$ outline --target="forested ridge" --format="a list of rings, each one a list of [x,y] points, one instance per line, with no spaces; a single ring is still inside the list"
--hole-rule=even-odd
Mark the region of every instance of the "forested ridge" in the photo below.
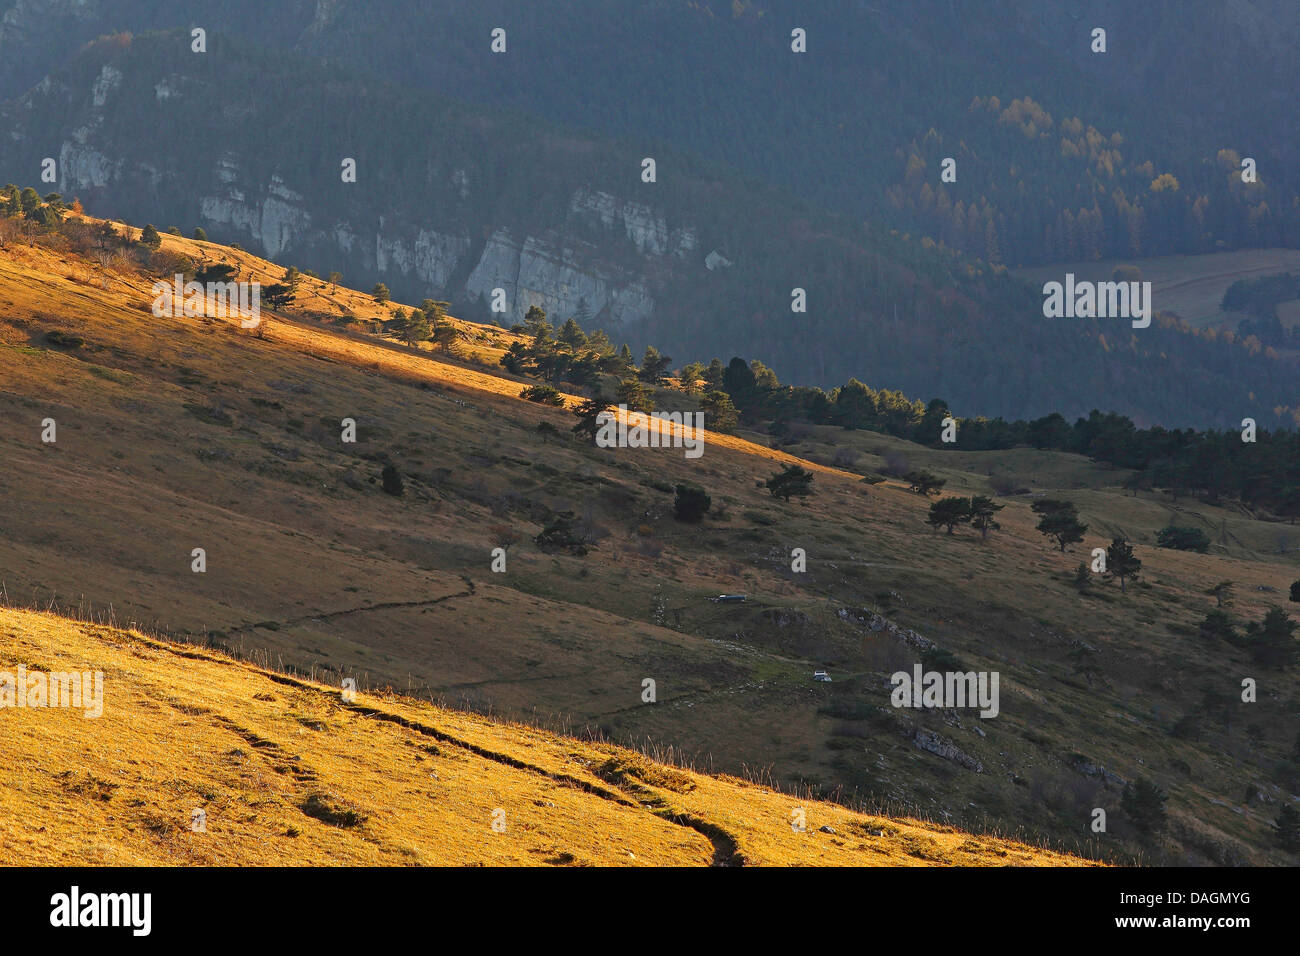
[[[1167,244],[1290,240],[1277,149],[1259,150],[1260,183],[1247,186],[1232,169],[1232,148],[1201,156],[1192,170],[1145,156],[1155,128],[1138,144],[1116,124],[1094,125],[1088,102],[1058,91],[1071,113],[1031,97],[964,99],[960,110],[911,111],[935,136],[894,140],[892,119],[868,122],[876,147],[827,151],[790,116],[786,136],[823,183],[837,180],[819,164],[852,155],[858,192],[902,207],[863,220],[849,204],[832,211],[779,176],[780,152],[753,152],[770,170],[698,156],[691,136],[645,134],[613,140],[539,118],[418,91],[421,76],[462,59],[481,23],[450,12],[439,56],[412,63],[386,55],[387,70],[373,76],[366,30],[348,32],[348,49],[328,43],[357,13],[344,4],[334,19],[289,44],[284,9],[252,43],[213,32],[206,56],[190,54],[184,31],[100,40],[52,74],[52,80],[3,110],[15,136],[0,159],[5,180],[26,181],[53,147],[80,129],[118,178],[104,186],[73,190],[93,213],[203,227],[221,241],[250,241],[237,228],[205,221],[199,196],[225,187],[226,159],[238,164],[241,190],[295,190],[318,222],[373,227],[397,242],[429,227],[461,237],[475,250],[493,230],[506,229],[588,258],[589,267],[643,279],[655,306],[645,319],[618,329],[599,313],[591,319],[618,338],[681,355],[766,355],[785,381],[828,387],[855,378],[912,395],[939,395],[977,414],[1018,418],[1110,408],[1142,425],[1230,427],[1247,415],[1272,428],[1287,422],[1295,402],[1295,363],[1265,337],[1194,331],[1159,307],[1152,328],[1136,331],[1120,320],[1044,320],[1040,291],[1007,274],[1001,264],[1046,248],[1091,257],[1138,245],[1144,255]],[[624,236],[572,211],[572,197],[586,188],[651,208],[673,230],[694,230],[698,243],[688,256],[653,259]],[[279,254],[323,273],[341,267],[354,282],[386,281],[398,297],[446,299],[458,315],[491,321],[485,302],[464,290],[465,266],[438,289],[394,275],[349,267],[338,248],[304,242]],[[776,9],[745,6],[739,13],[700,6],[678,23],[680,43],[693,36],[726,42],[723,63],[747,42],[789,56],[788,30],[769,36]],[[501,65],[500,88],[522,90],[538,68],[540,38],[553,36],[525,10],[510,34],[519,59]],[[682,109],[684,80],[675,72],[629,108],[695,117],[701,130],[723,130]],[[107,65],[121,73],[112,125],[100,123],[91,93]],[[349,190],[338,189],[338,159],[324,142],[342,142],[366,174]],[[892,110],[916,93],[904,86],[892,96],[857,96],[860,111]],[[760,101],[728,99],[721,85],[715,115],[745,119]],[[374,30],[408,17],[412,11],[395,2],[374,8]],[[575,22],[571,34],[546,47],[546,61],[579,41],[586,27]],[[596,68],[614,47],[608,41],[564,75]],[[628,19],[676,17],[679,5],[663,1]],[[938,159],[957,153],[958,182],[940,183]],[[645,185],[637,176],[647,153],[660,164],[658,181]],[[943,83],[978,79],[959,57]],[[846,55],[843,39],[809,27],[811,37]],[[880,76],[905,67],[888,56],[868,63]],[[731,266],[707,270],[702,260],[715,249]],[[794,289],[806,290],[807,312],[790,311]],[[222,142],[224,160],[214,166],[207,142]],[[591,127],[605,91],[592,89]],[[1200,208],[1206,229],[1186,230]],[[940,113],[972,138],[949,133]],[[1186,141],[1181,125],[1168,143]],[[636,58],[627,71],[650,69]]]

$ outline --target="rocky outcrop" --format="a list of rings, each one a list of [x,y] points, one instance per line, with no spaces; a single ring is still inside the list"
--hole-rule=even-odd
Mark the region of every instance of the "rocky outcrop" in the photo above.
[[[949,740],[932,731],[918,728],[913,739],[915,745],[920,749],[934,754],[957,764],[978,773],[983,773],[982,763],[977,759],[965,753]]]
[[[443,230],[395,211],[379,217],[369,229],[348,220],[321,222],[308,212],[302,195],[278,174],[263,187],[251,181],[239,156],[226,152],[215,161],[212,172],[213,189],[198,197],[199,224],[217,233],[238,234],[239,241],[259,245],[268,258],[311,252],[324,256],[332,249],[348,255],[351,272],[371,272],[390,284],[405,279],[413,294],[492,299],[495,289],[504,290],[507,312],[497,318],[508,324],[521,321],[533,304],[561,318],[576,313],[581,302],[609,328],[633,323],[650,315],[655,305],[645,275],[611,263],[593,243],[566,238],[561,230],[519,235],[504,227],[491,233],[474,260],[467,260],[474,244],[465,230]],[[609,194],[582,189],[575,193],[570,211],[575,217],[593,219],[648,259],[683,258],[695,250],[696,238],[691,228],[669,229],[664,217],[643,204],[619,201]],[[141,162],[130,165],[87,144],[95,129],[88,126],[64,144],[60,153],[60,188],[67,194],[110,186],[127,173],[157,182],[163,174]],[[471,181],[464,170],[455,170],[450,181],[459,195],[467,196]],[[175,86],[159,85],[159,97],[176,96]],[[114,81],[108,76],[101,83],[107,97]],[[457,275],[466,277],[455,287]]]
[[[506,325],[522,321],[531,306],[541,306],[558,322],[582,310],[604,329],[630,334],[655,312],[657,295],[679,303],[682,290],[730,264],[711,246],[702,246],[698,225],[683,218],[693,211],[632,184],[617,192],[574,177],[547,187],[558,191],[534,206],[501,203],[501,195],[521,174],[467,141],[481,134],[481,124],[464,121],[455,129],[431,131],[418,174],[398,177],[405,192],[378,195],[368,188],[338,188],[338,173],[291,147],[239,133],[266,121],[261,100],[232,98],[214,107],[213,92],[225,88],[201,72],[189,73],[169,61],[155,72],[135,57],[117,58],[136,42],[124,34],[86,54],[111,59],[43,81],[8,109],[9,138],[27,150],[45,151],[47,137],[57,136],[57,182],[47,187],[81,199],[92,214],[200,226],[217,242],[237,242],[272,259],[321,272],[340,267],[358,287],[384,280],[397,298],[417,301],[425,295],[450,300],[476,319],[503,300],[506,311],[491,316]],[[155,116],[158,140],[114,138],[114,115],[144,111]],[[360,175],[368,185],[391,178],[386,158],[369,156]],[[167,139],[222,141],[215,157],[201,149],[162,149]],[[330,22],[329,4],[321,4],[312,30]]]
[[[1102,765],[1092,761],[1083,755],[1075,753],[1071,755],[1067,761],[1072,769],[1084,776],[1099,780],[1106,786],[1110,788],[1122,788],[1127,782],[1125,778],[1111,771]]]
[[[105,65],[92,87],[92,102],[95,107],[102,107],[106,105],[109,94],[122,84],[123,74],[111,65]]]
[[[638,202],[623,200],[607,192],[581,188],[575,192],[570,202],[570,214],[579,217],[592,216],[606,228],[621,228],[624,234],[636,247],[639,252],[660,256],[671,253],[679,258],[685,258],[697,246],[697,238],[692,227],[684,227],[670,232],[666,219],[649,206]]]
[[[412,239],[387,238],[381,233],[375,236],[375,267],[378,272],[388,275],[396,274],[415,277],[432,288],[446,290],[449,286],[453,275],[470,245],[469,238],[444,234],[433,230],[420,229]]]
[[[466,283],[466,290],[471,296],[480,295],[491,298],[493,289],[500,288],[506,291],[510,320],[520,322],[530,306],[537,305],[556,315],[572,315],[582,299],[593,314],[604,313],[609,323],[615,325],[630,322],[648,315],[655,305],[642,278],[618,277],[590,264],[571,247],[559,247],[545,240],[530,236],[519,240],[503,229],[491,236]]]
[[[60,187],[66,195],[81,189],[105,187],[120,174],[122,163],[111,159],[96,149],[80,144],[75,139],[63,142],[59,153],[58,170],[60,174]]]
[[[732,261],[721,255],[716,249],[710,252],[705,258],[705,266],[707,270],[711,272],[720,269],[728,268],[733,265]]]
[[[609,188],[607,173],[594,171],[583,177],[519,169],[515,154],[494,155],[484,124],[506,126],[504,117],[453,117],[447,128],[425,125],[419,159],[395,159],[384,153],[363,154],[358,186],[339,188],[338,160],[306,154],[293,140],[262,136],[281,100],[187,67],[187,58],[149,57],[142,50],[173,54],[176,38],[144,40],[122,33],[89,48],[76,65],[45,79],[4,109],[9,138],[20,152],[57,156],[57,180],[45,188],[82,199],[91,214],[202,227],[217,242],[237,242],[269,258],[322,272],[340,267],[359,288],[383,280],[401,301],[431,296],[452,301],[468,317],[520,323],[531,306],[542,306],[558,323],[581,311],[593,316],[594,325],[629,336],[654,315],[658,297],[680,304],[683,292],[730,263],[711,245],[703,245],[693,208],[652,186]],[[123,127],[114,116],[149,114],[151,137],[116,135]],[[319,3],[307,34],[329,27],[335,3]],[[607,170],[614,153],[601,147],[591,169]],[[545,201],[503,202],[502,195],[542,196]],[[375,192],[380,182],[401,182],[400,191]],[[215,152],[192,146],[220,141]],[[505,312],[488,312],[503,301]]]
[[[937,644],[913,630],[901,627],[881,614],[868,608],[842,608],[836,613],[840,620],[865,627],[874,632],[883,632],[907,645],[923,651],[937,649]]]

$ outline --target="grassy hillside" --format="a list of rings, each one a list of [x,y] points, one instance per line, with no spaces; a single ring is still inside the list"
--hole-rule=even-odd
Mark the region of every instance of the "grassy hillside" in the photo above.
[[[603,450],[565,438],[573,416],[518,400],[522,384],[493,365],[510,334],[466,324],[469,340],[456,358],[359,333],[344,309],[378,311],[361,294],[308,279],[307,311],[270,318],[263,338],[222,319],[154,317],[149,309],[151,276],[127,266],[103,268],[69,253],[14,243],[0,256],[0,593],[12,605],[57,606],[186,638],[337,687],[341,676],[426,699],[667,750],[687,765],[777,782],[798,792],[1127,861],[1281,864],[1270,823],[1296,792],[1294,673],[1260,671],[1243,650],[1197,636],[1216,581],[1236,581],[1238,621],[1258,621],[1297,577],[1296,531],[1233,509],[1119,489],[1124,475],[1073,456],[1026,450],[964,454],[926,449],[874,433],[811,428],[774,450],[765,435],[707,435],[704,457],[688,461],[679,450]],[[929,502],[894,481],[863,481],[901,458],[947,477],[947,493],[988,494],[994,480],[1075,501],[1090,531],[1083,543],[1064,555],[1036,533],[1027,495],[1009,495],[991,536],[935,533],[924,524]],[[1002,674],[1000,716],[891,708],[888,675],[934,653],[933,645],[972,668]],[[1071,583],[1076,566],[1118,532],[1136,544],[1144,572],[1126,591],[1098,576],[1084,592]],[[1167,829],[1142,838],[1119,805],[1125,781],[1153,779],[1169,793]],[[280,281],[282,267],[218,246],[164,235],[163,248],[235,262],[245,278]],[[783,463],[802,460],[816,473],[814,497],[785,505],[757,486]],[[566,510],[591,549],[587,557],[545,553],[531,539]],[[1208,554],[1157,550],[1154,534],[1172,518],[1208,529],[1214,542]],[[706,487],[714,508],[701,526],[672,519],[672,485],[685,480]],[[387,463],[404,476],[403,496],[384,494],[378,478]],[[1242,676],[1259,680],[1259,703],[1237,703]],[[491,571],[491,549],[510,539],[506,573]],[[1088,830],[1095,807],[1110,814],[1106,835]],[[742,606],[709,603],[721,591],[749,594]],[[340,421],[357,420],[358,443],[340,442]],[[42,419],[57,420],[58,442],[41,443]],[[687,398],[666,389],[656,407],[678,408]],[[207,571],[191,571],[191,549],[206,549]],[[644,679],[656,680],[658,703],[641,703]],[[792,549],[807,551],[807,571],[792,571]],[[810,680],[824,666],[834,683]]]
[[[96,719],[65,708],[5,710],[7,757],[0,797],[0,865],[744,865],[1078,865],[1087,861],[1001,839],[973,836],[945,826],[860,814],[829,803],[796,799],[735,778],[707,776],[652,762],[640,754],[390,695],[359,694],[344,701],[338,689],[130,631],[69,621],[49,614],[0,610],[0,669],[104,671],[104,710]],[[790,825],[795,810],[805,814],[802,833]],[[205,812],[201,830],[194,830],[194,810]]]

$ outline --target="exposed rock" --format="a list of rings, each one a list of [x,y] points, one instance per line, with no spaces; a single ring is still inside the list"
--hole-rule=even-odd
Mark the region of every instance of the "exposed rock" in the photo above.
[[[106,105],[108,94],[120,86],[123,76],[120,71],[109,65],[104,65],[92,88],[93,105],[97,107],[102,107]]]
[[[471,295],[490,297],[494,288],[505,289],[514,322],[522,321],[530,305],[537,305],[556,315],[572,314],[584,298],[593,315],[607,310],[608,319],[615,324],[629,323],[649,315],[655,304],[641,278],[618,279],[580,261],[572,247],[557,249],[540,239],[528,237],[521,242],[505,230],[498,230],[489,239],[477,264],[466,282],[466,291]]]
[[[955,744],[934,732],[922,729],[917,729],[914,738],[914,743],[918,748],[934,754],[956,763],[977,773],[984,772],[980,761],[960,750]]]
[[[837,616],[844,621],[864,626],[875,632],[883,631],[903,643],[921,650],[935,649],[938,645],[913,630],[901,627],[875,611],[865,608],[842,608],[837,611]]]
[[[286,173],[270,174],[263,158],[228,148],[214,159],[210,177],[182,174],[147,162],[147,156],[101,136],[114,109],[125,108],[118,100],[138,93],[117,67],[105,66],[88,89],[55,91],[48,81],[22,101],[28,109],[55,97],[82,119],[65,134],[59,151],[58,190],[68,195],[144,185],[152,197],[169,197],[223,241],[234,239],[270,258],[305,257],[302,263],[328,261],[339,251],[347,254],[353,276],[406,280],[401,293],[491,299],[494,289],[503,288],[508,306],[505,322],[520,322],[530,306],[538,305],[560,320],[577,312],[581,301],[604,328],[632,327],[653,314],[656,304],[651,288],[676,273],[702,272],[698,256],[699,232],[692,222],[672,222],[652,204],[586,185],[575,189],[558,219],[507,228],[500,223],[467,222],[454,197],[467,201],[476,193],[475,171],[455,166],[439,170],[443,181],[429,194],[451,202],[380,209],[374,219],[340,201],[332,207],[306,203],[304,193],[319,194]],[[164,111],[185,110],[193,82],[180,73],[153,76],[149,106]],[[731,265],[715,248],[702,263],[710,271]],[[195,182],[207,185],[194,195]]]
[[[662,256],[671,252],[680,257],[694,249],[697,241],[694,230],[688,226],[670,231],[664,216],[645,204],[619,198],[607,192],[579,188],[570,199],[570,214],[577,216],[592,216],[606,228],[621,226],[626,237],[633,242],[639,252]]]
[[[732,266],[732,262],[723,256],[715,249],[710,252],[705,258],[705,267],[710,271],[715,271],[720,268],[726,268]]]
[[[448,235],[430,230],[420,229],[413,241],[386,238],[380,234],[376,236],[376,268],[383,273],[399,272],[405,275],[413,275],[437,289],[447,289],[454,272],[470,244],[468,238]]]
[[[1121,787],[1125,785],[1127,781],[1122,777],[1110,771],[1102,765],[1094,763],[1082,755],[1076,754],[1070,760],[1070,767],[1085,776],[1102,780],[1106,785]]]
[[[60,173],[60,183],[66,192],[71,192],[78,188],[97,187],[105,186],[120,173],[121,163],[115,163],[98,150],[73,142],[65,142],[61,146],[58,166]]]

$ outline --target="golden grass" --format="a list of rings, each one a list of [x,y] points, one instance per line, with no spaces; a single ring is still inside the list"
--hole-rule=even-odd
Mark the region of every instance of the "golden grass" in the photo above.
[[[781,865],[1078,865],[1086,861],[1045,850],[907,820],[889,820],[814,801],[801,802],[735,779],[712,777],[652,763],[638,754],[401,698],[360,694],[346,703],[338,689],[268,671],[207,651],[41,613],[0,610],[0,669],[103,671],[105,707],[98,719],[64,708],[12,708],[1,714],[7,743],[3,785],[0,789],[0,865],[705,865],[717,862]],[[806,832],[793,832],[790,813],[798,807],[806,814]],[[195,808],[207,813],[202,833],[191,827]]]
[[[934,817],[973,806],[1003,832],[1022,822],[1074,847],[1095,799],[1113,809],[1115,793],[1069,795],[1080,779],[1065,758],[1079,751],[1122,776],[1154,775],[1170,790],[1173,817],[1214,831],[1212,854],[1268,861],[1269,807],[1242,804],[1243,781],[1288,754],[1293,737],[1275,716],[1295,687],[1293,675],[1276,675],[1258,707],[1265,736],[1257,751],[1239,739],[1200,743],[1170,738],[1168,730],[1222,674],[1255,673],[1244,654],[1194,637],[1215,581],[1236,580],[1238,617],[1258,620],[1296,578],[1296,553],[1270,553],[1278,526],[1233,509],[1118,491],[1123,475],[1075,456],[1024,449],[976,454],[927,449],[878,433],[825,428],[781,452],[741,436],[706,435],[706,458],[687,462],[678,451],[608,454],[536,437],[539,420],[567,430],[572,415],[518,400],[521,382],[460,362],[316,323],[271,318],[265,340],[239,330],[234,320],[157,319],[148,312],[150,277],[131,271],[103,276],[77,258],[17,245],[0,256],[0,450],[12,476],[0,485],[0,577],[11,602],[117,608],[119,620],[217,636],[235,648],[264,650],[289,662],[432,691],[442,700],[533,716],[555,727],[599,725],[616,738],[668,742],[700,764],[736,773],[760,760],[784,781],[846,782],[844,791]],[[1003,714],[980,734],[940,729],[986,765],[985,774],[958,771],[893,731],[858,722],[851,737],[822,710],[833,689],[808,687],[812,667],[833,663],[836,692],[875,701],[891,643],[838,622],[835,607],[869,605],[891,590],[901,595],[894,616],[975,666],[1003,673]],[[877,471],[894,452],[949,479],[945,493],[989,493],[989,475],[1018,475],[1037,492],[1074,499],[1091,530],[1084,544],[1062,555],[1037,534],[1027,501],[1010,497],[988,542],[965,530],[949,537],[924,526],[927,501],[891,481],[867,486],[858,474],[825,464],[846,447],[864,453],[855,470]],[[541,528],[520,500],[590,511],[611,532],[586,559],[541,554],[527,540]],[[1127,593],[1100,581],[1083,597],[1069,584],[1073,568],[1117,532],[1135,541],[1144,564],[1142,583]],[[777,503],[757,484],[783,462],[801,462],[817,472],[816,495],[805,502]],[[700,526],[682,526],[668,514],[675,481],[702,482],[722,510]],[[1216,546],[1205,556],[1153,548],[1154,533],[1172,518],[1206,527]],[[279,282],[283,268],[246,254],[164,235],[164,246],[236,261],[249,277]],[[422,481],[397,500],[366,484],[387,454]],[[507,576],[487,572],[493,525],[519,532]],[[365,316],[380,311],[366,294],[317,284],[315,295]],[[86,337],[76,354],[46,347],[40,336],[52,327]],[[661,706],[637,707],[637,687],[648,673],[662,682]],[[341,416],[358,418],[364,436],[354,450],[337,444]],[[1070,654],[1080,644],[1094,648],[1098,674],[1081,676]],[[724,590],[750,593],[750,605],[723,609],[703,599]],[[45,447],[35,438],[46,414],[59,419],[59,444]],[[807,614],[807,629],[775,627],[765,613]],[[497,350],[514,339],[507,331],[466,326]],[[668,626],[647,613],[661,595],[682,620]],[[208,574],[189,573],[189,548],[208,548]],[[787,573],[792,547],[807,548],[809,574]],[[217,401],[231,414],[229,425],[200,418]]]

